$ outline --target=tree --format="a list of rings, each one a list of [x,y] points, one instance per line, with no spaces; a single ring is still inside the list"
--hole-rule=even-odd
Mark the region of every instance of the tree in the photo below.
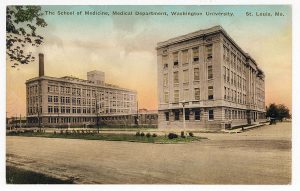
[[[40,6],[7,6],[6,13],[6,53],[9,59],[12,63],[12,67],[14,68],[20,64],[27,64],[35,60],[35,58],[32,53],[27,50],[28,46],[37,47],[43,43],[44,38],[37,34],[37,27],[45,27],[48,25],[42,17],[41,8]]]
[[[289,110],[285,105],[281,104],[279,104],[278,107],[278,118],[281,122],[283,119],[284,118],[290,118]]]
[[[277,105],[274,103],[270,104],[267,108],[266,116],[269,117],[277,119],[281,121],[284,119],[282,118],[290,118],[291,114],[290,116],[289,110],[285,105],[281,104]]]
[[[268,106],[270,107],[267,107],[266,116],[272,118],[276,118],[277,120],[278,114],[278,109],[276,104],[274,103],[273,103]]]

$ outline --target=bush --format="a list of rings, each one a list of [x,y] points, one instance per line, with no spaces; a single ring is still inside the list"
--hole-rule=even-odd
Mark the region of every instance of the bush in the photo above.
[[[178,135],[174,133],[169,133],[168,136],[169,139],[178,138]]]
[[[181,137],[184,138],[185,138],[185,134],[184,131],[181,131]]]
[[[194,137],[194,134],[191,132],[189,132],[189,135],[190,137]]]
[[[138,132],[140,131],[136,132],[136,136],[140,136],[140,132]]]
[[[146,138],[147,136],[148,138],[152,136],[151,135],[149,132],[146,134]]]
[[[139,135],[143,137],[144,136],[145,136],[144,132],[143,132]]]
[[[157,134],[153,133],[152,137],[157,137]]]

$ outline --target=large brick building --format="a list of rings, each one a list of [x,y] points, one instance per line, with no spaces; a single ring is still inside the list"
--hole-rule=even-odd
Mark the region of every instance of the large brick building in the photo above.
[[[221,26],[216,26],[211,28],[194,32],[164,41],[157,44],[158,92],[158,124],[159,128],[183,127],[200,129],[215,130],[230,126],[235,126],[258,122],[265,119],[265,77],[264,73],[258,66],[254,59],[241,48],[226,32]]]
[[[85,125],[106,124],[107,121],[114,121],[116,125],[131,125],[137,123],[137,93],[136,91],[123,88],[113,85],[105,83],[105,73],[100,71],[92,71],[87,73],[87,80],[76,78],[71,76],[59,77],[44,76],[44,54],[39,54],[39,76],[26,81],[26,100],[27,122],[28,126],[50,126]]]

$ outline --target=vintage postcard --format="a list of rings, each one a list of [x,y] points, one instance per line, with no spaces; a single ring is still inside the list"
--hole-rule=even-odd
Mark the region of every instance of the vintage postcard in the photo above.
[[[6,184],[134,184],[253,185],[292,185],[292,5],[276,5],[6,5],[6,14]]]

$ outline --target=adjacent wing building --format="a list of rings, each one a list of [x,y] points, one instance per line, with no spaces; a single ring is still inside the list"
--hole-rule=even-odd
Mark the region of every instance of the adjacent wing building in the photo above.
[[[226,32],[221,26],[216,26],[211,28],[194,32],[164,41],[157,44],[158,83],[158,128],[181,128],[184,126],[187,128],[211,130],[219,130],[226,127],[236,126],[259,122],[265,120],[265,76],[263,71],[259,67],[253,58],[242,49]]]

